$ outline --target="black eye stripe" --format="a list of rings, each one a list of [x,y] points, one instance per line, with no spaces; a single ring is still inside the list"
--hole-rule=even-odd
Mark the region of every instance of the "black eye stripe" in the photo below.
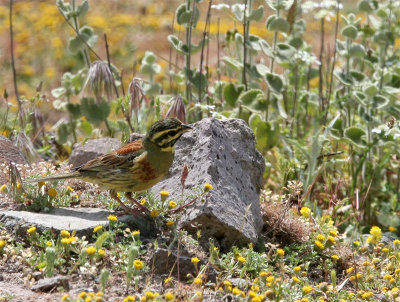
[[[171,138],[172,138],[181,131],[179,130],[171,130],[169,131],[160,137],[155,141],[160,142],[161,142],[166,139]]]

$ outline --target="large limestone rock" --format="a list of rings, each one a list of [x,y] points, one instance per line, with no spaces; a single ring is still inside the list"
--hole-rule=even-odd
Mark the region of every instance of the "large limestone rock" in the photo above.
[[[189,169],[189,174],[186,181],[184,194],[193,194],[196,187],[203,187],[205,183],[210,183],[214,188],[204,203],[198,201],[187,209],[180,222],[181,226],[190,231],[201,229],[203,238],[214,237],[223,248],[250,242],[255,243],[263,224],[259,204],[259,197],[265,165],[262,155],[256,150],[254,136],[251,130],[243,120],[237,119],[230,119],[220,120],[213,118],[206,118],[193,125],[194,130],[185,134],[176,144],[175,159],[167,177],[151,190],[157,195],[162,189],[170,192],[172,198],[179,199],[182,191],[180,177],[185,163]]]
[[[73,167],[77,167],[91,160],[100,156],[116,150],[122,146],[122,143],[118,139],[114,138],[101,138],[97,139],[88,140],[85,144],[76,144],[73,150],[69,159],[69,164],[73,166]]]

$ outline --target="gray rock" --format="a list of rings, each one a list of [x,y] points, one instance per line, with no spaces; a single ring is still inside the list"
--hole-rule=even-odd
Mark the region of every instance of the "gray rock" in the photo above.
[[[191,261],[191,257],[183,255],[178,255],[176,251],[171,251],[162,248],[158,248],[154,253],[152,258],[151,263],[153,263],[154,273],[161,275],[164,274],[172,275],[178,278],[178,265],[179,267],[179,275],[181,279],[187,280],[190,278],[190,274],[193,278],[197,273],[194,265]],[[203,272],[207,277],[207,281],[215,282],[217,274],[217,272],[212,266],[208,266],[206,270]],[[206,264],[206,262],[202,260],[197,264],[199,270],[202,265]],[[179,266],[177,262],[179,258]]]
[[[27,164],[27,162],[25,158],[18,148],[14,145],[12,141],[5,137],[1,135],[0,136],[0,164],[4,164],[3,163],[7,164],[11,162],[18,164]],[[0,169],[0,186],[5,183],[8,182],[8,177],[3,171],[3,169]]]
[[[63,286],[65,290],[69,291],[69,278],[65,276],[56,276],[54,277],[41,279],[35,284],[31,287],[31,290],[36,291],[48,292],[59,286]]]
[[[230,119],[220,120],[213,118],[206,118],[193,125],[193,131],[187,133],[177,142],[176,147],[175,159],[167,177],[152,189],[153,194],[157,194],[162,190],[168,190],[174,200],[179,199],[182,191],[180,177],[185,163],[189,169],[189,174],[186,181],[184,194],[193,194],[196,187],[203,187],[205,183],[213,184],[213,189],[204,203],[197,201],[187,209],[180,222],[180,226],[190,231],[194,232],[200,229],[203,238],[216,238],[222,248],[228,248],[233,245],[238,245],[256,241],[263,224],[259,203],[259,197],[265,165],[262,155],[256,150],[254,136],[251,130],[243,120],[237,119]]]
[[[97,139],[87,140],[86,143],[82,145],[81,143],[75,145],[73,150],[69,158],[69,164],[73,166],[73,167],[77,167],[93,159],[105,154],[113,151],[119,148],[123,145],[118,139],[114,138],[101,138]]]
[[[26,236],[26,230],[32,226],[36,226],[38,231],[42,232],[47,229],[50,229],[58,234],[61,230],[76,231],[77,236],[87,236],[89,239],[93,232],[93,228],[99,225],[108,226],[109,222],[107,216],[114,213],[106,210],[93,208],[56,208],[47,213],[38,213],[22,211],[5,211],[0,214],[0,220],[10,232],[15,232],[18,236],[22,237]],[[153,238],[156,234],[156,229],[153,219],[149,219],[139,216],[125,215],[118,218],[119,221],[124,223],[133,230],[140,229],[142,238]]]

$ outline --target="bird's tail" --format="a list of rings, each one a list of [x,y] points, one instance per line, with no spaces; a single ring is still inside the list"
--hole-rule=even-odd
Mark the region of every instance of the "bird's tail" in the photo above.
[[[26,183],[39,182],[44,181],[61,180],[66,179],[79,177],[79,173],[77,172],[73,172],[69,173],[56,175],[53,175],[40,178],[25,180],[23,181]]]

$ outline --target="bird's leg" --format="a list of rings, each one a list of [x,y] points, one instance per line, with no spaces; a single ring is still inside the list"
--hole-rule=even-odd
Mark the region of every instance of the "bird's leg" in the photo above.
[[[143,205],[134,198],[132,196],[132,192],[126,192],[125,195],[128,199],[137,205],[141,210],[145,212],[149,212],[148,208]]]
[[[144,216],[144,214],[140,211],[136,209],[130,208],[123,203],[118,196],[116,191],[112,190],[111,189],[109,193],[112,198],[118,202],[123,209],[125,213],[133,215],[137,215]]]

